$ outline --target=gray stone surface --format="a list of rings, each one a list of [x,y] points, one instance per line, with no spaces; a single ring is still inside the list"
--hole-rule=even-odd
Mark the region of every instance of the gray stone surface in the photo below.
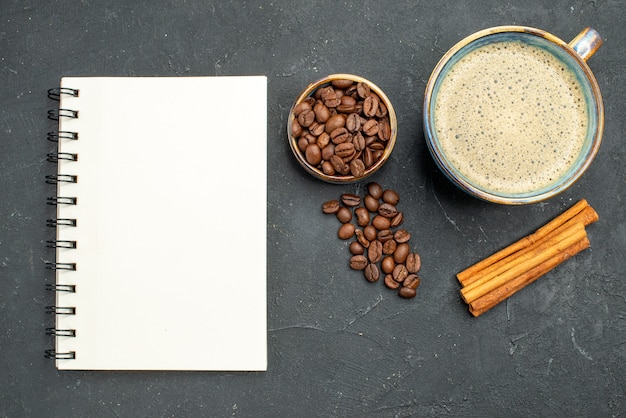
[[[27,1],[3,1],[0,5],[0,313],[0,416],[178,416],[382,416],[623,416],[626,412],[625,389],[626,361],[626,288],[623,276],[626,233],[624,218],[625,165],[624,2],[616,0],[580,1],[547,0],[452,2],[427,1],[303,2],[119,1]],[[54,277],[43,265],[54,257],[44,244],[54,234],[44,223],[54,212],[44,201],[53,191],[42,180],[55,169],[44,157],[54,146],[44,138],[53,125],[45,116],[52,104],[45,94],[64,75],[107,76],[172,76],[264,74],[268,76],[268,317],[269,369],[266,373],[60,372],[42,355],[52,342],[43,332],[53,324],[44,307],[53,303],[53,295],[43,288]],[[568,41],[587,25],[601,32],[606,43],[589,61],[604,94],[606,127],[602,149],[588,172],[568,191],[543,203],[518,208],[484,203],[461,193],[442,176],[428,154],[422,130],[421,113],[424,87],[432,69],[448,47],[479,29],[506,24],[521,24],[545,29]],[[316,181],[300,168],[289,151],[285,128],[288,110],[298,93],[310,82],[337,71],[354,73],[372,80],[388,94],[398,115],[399,141],[388,164],[372,179],[401,193],[406,228],[413,233],[412,245],[423,256],[422,282],[415,300],[401,300],[380,283],[370,284],[347,267],[347,244],[336,239],[336,221],[321,214],[320,204],[345,192],[363,192],[364,184],[337,186]],[[600,215],[600,221],[588,228],[591,247],[478,319],[470,316],[460,298],[454,273],[537,228],[581,198],[586,198]],[[184,138],[173,138],[174,149],[184,153]]]

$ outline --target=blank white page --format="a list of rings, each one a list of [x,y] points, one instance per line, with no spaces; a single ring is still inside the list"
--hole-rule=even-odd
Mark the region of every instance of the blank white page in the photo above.
[[[245,77],[81,77],[63,78],[60,86],[79,90],[79,97],[62,95],[59,107],[78,111],[78,119],[60,118],[59,130],[77,132],[78,140],[60,139],[58,152],[78,154],[77,161],[59,160],[59,174],[78,175],[77,183],[58,183],[58,196],[77,197],[77,205],[58,205],[57,217],[77,219],[77,227],[58,226],[56,239],[77,241],[77,249],[57,249],[57,263],[76,263],[76,271],[57,270],[57,284],[75,284],[76,293],[58,292],[56,304],[61,307],[75,307],[76,315],[57,315],[57,329],[76,329],[76,337],[56,336],[56,353],[75,352],[75,359],[56,359],[58,369],[143,370],[267,370],[266,276],[266,147],[267,81],[265,76]]]

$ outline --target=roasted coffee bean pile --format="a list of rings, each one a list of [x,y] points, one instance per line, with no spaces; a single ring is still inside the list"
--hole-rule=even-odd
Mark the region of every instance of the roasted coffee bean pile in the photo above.
[[[330,85],[320,87],[293,109],[294,119],[291,128],[291,132],[307,162],[327,175],[360,177],[381,158],[392,134],[387,108],[379,96],[366,83],[349,80],[333,80]]]
[[[338,230],[338,237],[343,240],[353,239],[349,246],[351,256],[349,264],[352,269],[362,271],[366,280],[370,282],[378,281],[382,274],[384,283],[389,289],[398,290],[399,297],[414,298],[421,279],[417,274],[421,266],[420,254],[411,251],[409,243],[411,235],[408,231],[398,227],[403,223],[404,214],[396,208],[400,198],[396,192],[390,189],[384,190],[378,183],[372,182],[367,185],[367,194],[362,198],[353,194],[342,194],[340,200],[329,200],[322,205],[322,211],[327,214],[335,214],[341,225]]]

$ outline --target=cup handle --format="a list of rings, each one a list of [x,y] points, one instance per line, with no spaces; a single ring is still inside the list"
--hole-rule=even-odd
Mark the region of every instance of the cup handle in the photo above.
[[[574,38],[569,44],[585,62],[599,49],[603,42],[602,38],[597,31],[589,27],[587,27]]]

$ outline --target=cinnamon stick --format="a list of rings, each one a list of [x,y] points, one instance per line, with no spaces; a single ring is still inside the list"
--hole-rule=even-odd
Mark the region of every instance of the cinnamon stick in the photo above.
[[[540,251],[534,251],[520,256],[520,262],[498,275],[490,279],[479,284],[474,284],[465,288],[461,289],[462,296],[468,304],[472,302],[506,283],[515,277],[537,266],[560,253],[578,241],[586,237],[586,232],[582,223],[575,223],[549,241],[551,245],[547,245]]]
[[[598,213],[590,206],[584,207],[584,209],[561,225],[549,232],[543,237],[532,244],[515,252],[504,258],[466,278],[462,283],[464,287],[471,288],[481,284],[521,262],[522,256],[532,251],[533,252],[541,251],[554,243],[554,239],[559,236],[562,232],[576,223],[580,223],[585,226],[598,220]]]
[[[470,313],[476,317],[489,310],[515,293],[544,275],[568,259],[589,247],[590,243],[586,236],[569,247],[533,268],[519,275],[508,282],[477,299],[470,304]]]
[[[472,276],[478,272],[504,258],[514,253],[531,245],[541,239],[579,213],[585,208],[589,206],[585,199],[582,199],[573,206],[533,233],[508,246],[485,259],[471,266],[465,270],[456,275],[461,284],[467,283],[467,278]]]

